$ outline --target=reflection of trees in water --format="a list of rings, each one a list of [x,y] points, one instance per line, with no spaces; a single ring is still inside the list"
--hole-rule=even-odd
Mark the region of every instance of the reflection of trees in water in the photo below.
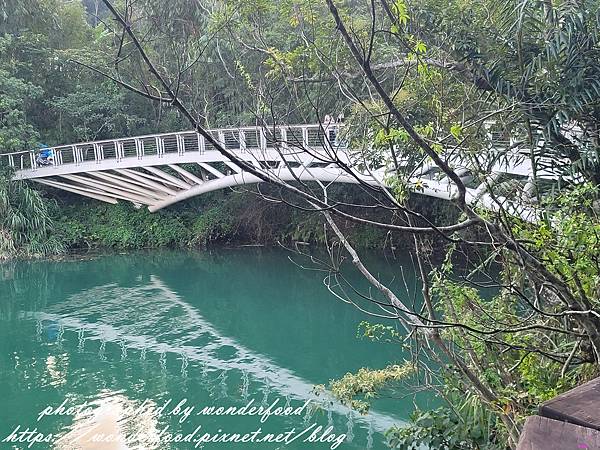
[[[22,309],[32,311],[42,310],[50,303],[60,301],[82,289],[86,289],[99,284],[116,283],[127,285],[131,285],[137,282],[149,279],[149,274],[143,275],[146,267],[158,266],[158,262],[163,258],[162,253],[146,253],[140,252],[126,255],[101,255],[73,256],[57,261],[17,261],[13,260],[0,263],[0,319],[6,320],[14,318],[15,311]],[[174,261],[175,253],[168,253]]]
[[[15,313],[20,309],[38,310],[44,308],[46,304],[49,292],[53,292],[56,287],[55,281],[48,271],[49,263],[17,261],[10,261],[0,264],[0,320],[9,320],[15,318]]]
[[[34,311],[44,308],[48,303],[59,301],[81,290],[95,286],[113,283],[123,286],[132,286],[150,279],[150,275],[159,275],[167,284],[172,277],[180,277],[182,273],[190,273],[189,283],[202,292],[217,287],[235,289],[243,293],[249,289],[258,294],[265,285],[285,285],[287,291],[312,290],[315,295],[325,291],[321,284],[324,273],[301,270],[285,259],[286,268],[281,266],[282,260],[280,251],[222,249],[217,252],[148,251],[104,256],[75,256],[58,261],[11,261],[0,264],[0,317],[6,318],[13,317],[14,305],[19,303],[23,309]]]

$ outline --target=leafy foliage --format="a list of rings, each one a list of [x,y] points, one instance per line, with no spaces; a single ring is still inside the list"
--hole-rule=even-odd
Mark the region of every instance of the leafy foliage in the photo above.
[[[324,245],[326,238],[322,221],[317,214],[309,215],[294,208],[266,202],[252,192],[216,192],[179,206],[156,213],[151,213],[146,209],[136,209],[128,204],[108,205],[89,200],[81,200],[69,197],[67,204],[62,204],[54,214],[54,228],[56,236],[69,249],[102,248],[117,248],[121,249],[171,247],[204,247],[217,243],[267,244],[288,243],[299,241]],[[381,248],[391,243],[385,233],[368,226],[357,226],[349,222],[342,227],[355,241],[360,248]],[[358,191],[348,193],[349,198],[360,195]],[[394,241],[390,244],[401,246],[403,241]],[[438,209],[432,208],[429,214],[440,213]],[[263,188],[263,192],[268,192],[268,188]]]
[[[11,171],[0,168],[0,229],[0,259],[18,255],[33,256],[44,256],[58,253],[63,250],[62,244],[53,232],[49,201],[41,196],[39,192],[32,189],[26,183],[10,181],[12,175]]]
[[[333,395],[344,404],[356,410],[362,414],[367,414],[372,400],[379,395],[384,388],[390,388],[409,377],[414,372],[414,368],[409,362],[402,365],[390,365],[383,369],[375,369],[363,368],[359,369],[357,373],[347,373],[340,379],[331,381],[329,387]]]
[[[0,153],[6,153],[34,146],[38,139],[38,133],[34,126],[27,118],[27,106],[43,95],[43,89],[17,76],[15,64],[8,58],[8,49],[13,39],[9,36],[0,36]]]
[[[98,140],[114,136],[127,136],[136,134],[146,123],[146,119],[127,112],[128,108],[125,104],[125,95],[114,83],[107,81],[102,81],[94,91],[90,91],[88,86],[76,85],[72,92],[53,100],[50,104],[51,108],[60,116],[61,122],[68,125],[61,130],[68,133],[75,141],[87,141]]]
[[[453,410],[446,407],[428,411],[415,411],[411,417],[411,423],[405,427],[394,427],[386,432],[387,445],[392,449],[410,450],[422,448],[445,450],[499,450],[504,447],[495,441],[493,436],[494,428],[494,421],[490,420],[489,413],[480,407],[473,415],[463,410],[468,406],[464,405],[462,409],[458,414]]]

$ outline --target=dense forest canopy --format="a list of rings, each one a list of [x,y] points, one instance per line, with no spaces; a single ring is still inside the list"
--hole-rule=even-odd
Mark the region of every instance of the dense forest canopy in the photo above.
[[[25,0],[0,3],[0,153],[35,148],[40,142],[50,145],[165,131],[223,126],[319,123],[325,115],[344,116],[345,137],[367,168],[388,168],[386,186],[364,190],[360,199],[350,199],[343,189],[323,193],[313,185],[284,183],[263,172],[257,174],[275,187],[268,199],[311,210],[329,229],[325,242],[333,260],[324,266],[332,278],[338,276],[340,255],[347,254],[368,281],[388,300],[381,307],[395,326],[363,326],[365,336],[409,346],[414,359],[404,365],[350,374],[330,387],[348,405],[366,412],[369,399],[408,377],[441,393],[448,407],[418,415],[411,427],[389,431],[389,446],[403,448],[424,444],[439,448],[514,448],[525,417],[541,402],[597,374],[600,357],[600,224],[598,218],[598,187],[600,180],[600,4],[599,0],[561,1],[420,1],[304,0],[168,1],[105,1]],[[384,235],[399,235],[412,246],[416,270],[423,284],[423,307],[412,305],[369,272],[341,223],[367,223]],[[9,182],[9,171],[0,186],[0,252],[23,248],[31,255],[61,250],[48,232],[51,217],[39,192],[24,184]],[[469,162],[472,178],[484,180],[491,166],[517,153],[533,167],[530,177],[491,181],[486,189],[498,203],[493,211],[470,206],[465,200],[465,182],[452,164],[454,154]],[[425,217],[415,205],[411,174],[426,162],[455,181],[458,193],[444,217]],[[512,215],[500,199],[518,199],[536,210],[536,220],[526,221]],[[460,254],[468,256],[468,275],[458,276],[452,262]],[[480,278],[496,292],[491,299],[482,297]]]

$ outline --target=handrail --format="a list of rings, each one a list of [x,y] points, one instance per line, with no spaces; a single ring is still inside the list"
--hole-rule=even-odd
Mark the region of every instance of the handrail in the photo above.
[[[99,144],[117,141],[136,139],[141,139],[183,134],[193,134],[198,132],[195,130],[185,130],[183,131],[167,132],[163,133],[131,136],[91,141],[83,141],[70,144],[61,144],[53,146],[48,146],[43,148],[61,148],[66,147]],[[283,129],[290,129],[315,128],[326,127],[325,124],[305,124],[300,125],[252,126],[217,128],[205,130],[209,133],[215,133],[227,131],[248,131],[265,129],[270,130],[275,127],[276,130]],[[39,151],[35,149],[5,153],[1,153],[0,156],[22,154]],[[340,124],[335,124],[336,129],[340,127]]]
[[[138,158],[143,156],[143,141],[139,151],[138,142],[150,139],[159,139],[169,137],[175,137],[177,141],[178,152],[183,153],[186,146],[185,139],[180,140],[179,136],[197,135],[198,139],[197,151],[203,152],[206,145],[205,138],[194,130],[181,131],[125,137],[88,141],[44,147],[55,151],[55,160],[53,165],[79,164],[85,160],[81,153],[81,147],[94,147],[94,160],[99,161],[107,159],[115,159],[119,160],[128,156],[124,155],[123,143],[135,143]],[[224,133],[237,133],[241,135],[250,132],[257,132],[256,139],[258,148],[265,149],[270,146],[268,141],[275,133],[280,132],[282,137],[281,141],[285,146],[289,145],[288,133],[293,130],[302,130],[302,143],[309,146],[309,139],[308,130],[335,130],[337,135],[338,129],[344,125],[338,123],[324,124],[314,124],[281,125],[249,126],[208,129],[207,131],[218,140],[223,137]],[[19,170],[29,169],[34,170],[38,167],[35,156],[40,150],[26,150],[0,154],[0,161],[7,159],[8,165]],[[107,158],[102,151],[96,152],[97,148],[107,144],[112,144],[115,148],[115,155]],[[156,154],[160,156],[165,153],[164,142],[157,141]],[[62,153],[66,149],[72,150],[72,161],[64,162]],[[239,146],[243,152],[247,147],[246,139],[240,139]],[[20,165],[14,162],[20,158]],[[28,156],[29,161],[24,160],[24,156]],[[179,150],[180,145],[184,148]],[[228,145],[224,140],[223,144]]]
[[[176,153],[183,155],[191,150],[203,154],[207,148],[206,139],[195,130],[180,131],[88,141],[44,147],[55,151],[54,160],[50,166],[78,165],[85,162],[120,161],[124,158],[141,158],[151,155],[161,157],[168,153]],[[338,141],[339,131],[345,124],[333,122],[307,124],[250,126],[215,128],[206,130],[230,150],[243,152],[256,149],[265,151],[280,142],[282,150],[289,151],[301,144],[302,148],[319,147],[319,140],[324,136],[319,132],[324,132],[327,141],[334,149],[345,149],[345,144]],[[36,171],[40,167],[47,167],[38,163],[37,156],[40,149],[13,152],[0,154],[0,166],[5,162],[18,172],[24,170]],[[523,174],[523,165],[527,166],[526,161],[519,162],[519,158],[526,158],[519,147],[510,152],[511,164],[501,164],[493,171]],[[295,134],[291,140],[289,135],[294,131],[301,131],[301,135]],[[164,142],[169,137],[175,138],[176,143]],[[314,137],[314,129],[318,131],[316,143]],[[197,137],[193,142],[189,142],[189,136]],[[147,145],[148,139],[153,139],[155,143]],[[93,159],[88,155],[93,148]],[[229,133],[234,133],[233,141]],[[525,172],[530,172],[531,168],[526,168]],[[254,136],[247,134],[256,132]],[[278,131],[281,136],[275,136]],[[250,140],[253,145],[247,145]],[[107,144],[112,147],[104,148]],[[330,131],[335,132],[331,136]],[[151,149],[148,153],[145,149]]]

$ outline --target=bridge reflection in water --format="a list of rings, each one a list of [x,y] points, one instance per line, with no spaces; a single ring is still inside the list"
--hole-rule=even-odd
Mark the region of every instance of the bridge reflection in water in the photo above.
[[[162,384],[162,391],[168,391],[170,382],[181,383],[187,392],[197,389],[205,390],[212,404],[242,406],[251,398],[266,406],[279,397],[283,402],[296,406],[312,398],[323,410],[310,412],[304,420],[315,420],[324,425],[332,423],[337,432],[347,432],[357,448],[379,448],[376,439],[374,444],[373,433],[386,431],[390,426],[403,422],[396,417],[374,411],[367,416],[359,416],[327,395],[316,396],[313,392],[314,385],[289,369],[278,364],[270,358],[229,337],[212,324],[193,306],[172,290],[157,275],[139,276],[134,286],[124,286],[117,283],[107,283],[71,294],[61,301],[47,304],[41,311],[22,310],[18,314],[20,320],[35,320],[37,340],[59,346],[62,359],[76,358],[76,353],[95,352],[97,359],[114,363],[127,362],[151,367],[156,383]],[[109,429],[121,424],[113,418],[124,414],[139,403],[139,399],[129,398],[127,392],[108,389],[99,392],[95,401],[100,407],[93,419],[81,416],[70,428],[72,434],[90,426],[90,421],[100,420]],[[49,356],[46,361],[52,384],[61,384],[61,371],[65,371],[65,364]],[[146,420],[144,427],[156,427]],[[175,364],[179,373],[172,377]]]

